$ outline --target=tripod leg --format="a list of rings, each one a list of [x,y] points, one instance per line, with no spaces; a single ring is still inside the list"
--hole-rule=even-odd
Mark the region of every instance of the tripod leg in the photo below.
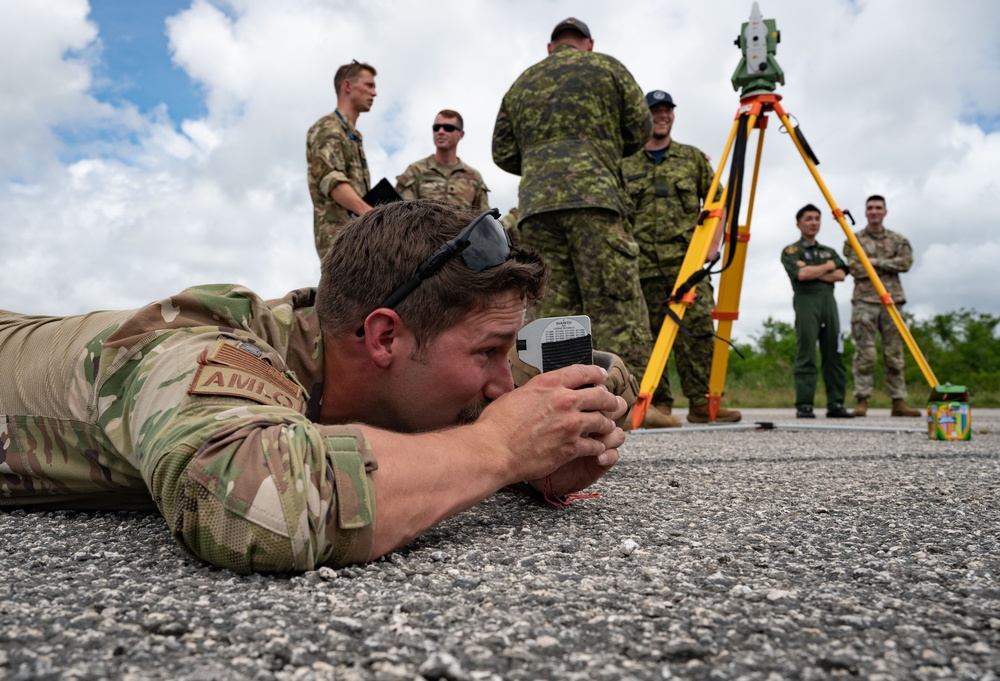
[[[894,303],[890,294],[885,288],[860,244],[845,220],[843,212],[836,204],[791,123],[787,114],[779,104],[775,102],[773,106],[787,130],[808,169],[813,176],[845,234],[849,243],[879,295],[882,302],[900,333],[932,391],[939,385],[935,375],[919,348]]]
[[[669,314],[665,319],[656,338],[649,361],[640,382],[640,392],[633,408],[633,429],[641,427],[651,403],[653,394],[665,370],[670,351],[676,339],[678,327]],[[696,226],[686,253],[672,294],[676,294],[679,286],[698,270],[702,269],[713,241],[722,211],[720,202],[706,204],[703,214],[708,217]],[[738,116],[735,121],[717,170],[710,186],[708,196],[715,196],[720,184],[725,161],[733,145],[740,121]],[[669,309],[678,319],[682,319],[687,308],[694,300],[693,288],[682,300],[670,303]],[[725,191],[721,200],[725,201]]]
[[[711,316],[718,322],[714,344],[709,385],[709,420],[714,422],[721,404],[728,364],[732,325],[739,315],[739,305],[752,217],[767,118],[762,115],[756,119],[756,126],[759,130],[755,161],[748,203],[746,223],[738,226],[738,237],[735,243],[727,242],[724,259],[728,259],[728,250],[735,247],[735,253],[731,265],[721,274],[716,307]],[[729,219],[738,219],[737,215]]]

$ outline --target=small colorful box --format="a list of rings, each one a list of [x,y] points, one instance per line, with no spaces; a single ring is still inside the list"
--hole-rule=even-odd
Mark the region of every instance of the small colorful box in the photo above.
[[[929,399],[927,420],[929,438],[933,440],[971,440],[971,411],[969,401],[969,393],[965,386],[946,384],[935,387]]]

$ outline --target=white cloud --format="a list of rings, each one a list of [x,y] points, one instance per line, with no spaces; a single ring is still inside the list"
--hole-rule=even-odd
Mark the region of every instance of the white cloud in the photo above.
[[[484,173],[495,205],[505,211],[516,203],[517,179],[492,165],[489,140],[500,98],[520,71],[542,58],[552,25],[571,14],[583,18],[594,32],[597,50],[616,55],[630,68],[644,90],[665,88],[678,103],[675,138],[697,146],[718,162],[740,101],[728,81],[740,57],[733,41],[752,4],[743,0],[618,3],[455,0],[429,3],[232,0],[198,0],[165,22],[172,58],[206,97],[205,117],[173,122],[163,106],[144,116],[134,107],[108,105],[90,95],[102,39],[81,0],[39,0],[0,5],[0,63],[18,65],[0,72],[0,238],[5,258],[0,273],[0,308],[55,314],[137,306],[194,284],[238,280],[271,297],[318,280],[304,163],[304,131],[336,104],[330,81],[337,66],[355,57],[378,68],[375,108],[360,119],[373,179],[396,176],[409,163],[432,152],[430,122],[441,107],[462,111],[468,131],[459,155]],[[863,223],[863,200],[871,192],[888,196],[887,227],[904,232],[913,243],[917,263],[905,277],[912,312],[926,315],[964,307],[1000,314],[1000,278],[989,276],[1000,252],[1000,132],[975,125],[1000,117],[1000,56],[995,46],[1000,6],[990,0],[972,0],[943,6],[930,0],[816,0],[762,0],[761,9],[783,33],[777,56],[788,81],[779,91],[821,160],[819,171],[836,202]],[[821,241],[840,248],[844,238],[796,151],[772,115],[765,142],[736,337],[750,337],[768,315],[791,322],[791,289],[778,261],[781,248],[795,239],[794,211],[808,201],[824,207]],[[73,128],[80,143],[64,148],[53,131]],[[850,283],[837,291],[842,314],[849,314]]]

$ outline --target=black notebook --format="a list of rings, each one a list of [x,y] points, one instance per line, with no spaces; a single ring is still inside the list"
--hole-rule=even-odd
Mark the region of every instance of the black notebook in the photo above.
[[[395,189],[395,187],[385,178],[383,178],[362,197],[365,202],[372,206],[403,200]]]

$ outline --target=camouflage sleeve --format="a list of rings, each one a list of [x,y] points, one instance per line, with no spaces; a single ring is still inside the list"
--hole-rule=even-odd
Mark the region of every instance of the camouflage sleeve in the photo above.
[[[495,164],[503,170],[515,175],[521,175],[521,153],[512,122],[507,110],[507,98],[506,95],[497,116],[494,129],[492,143],[492,154]]]
[[[378,465],[364,436],[352,427],[317,426],[296,409],[282,406],[289,399],[272,386],[257,382],[263,376],[243,367],[222,371],[216,380],[214,365],[205,364],[206,353],[220,338],[217,330],[211,334],[174,333],[144,355],[125,386],[110,381],[101,392],[122,397],[109,402],[101,418],[107,429],[130,441],[137,464],[176,541],[187,552],[212,564],[239,572],[309,570],[324,565],[336,566],[369,560],[374,538],[375,506],[371,473]],[[271,381],[281,387],[280,377]]]
[[[403,200],[415,200],[419,198],[417,179],[413,163],[404,172],[396,178],[396,190]]]
[[[620,71],[618,75],[621,91],[621,110],[622,114],[621,127],[623,143],[622,156],[627,157],[632,155],[641,150],[652,134],[652,121],[650,111],[641,89],[627,68],[619,62],[618,66]]]
[[[333,188],[341,183],[350,182],[348,175],[348,159],[344,149],[344,142],[345,138],[335,123],[325,122],[322,128],[310,142],[314,145],[311,170],[318,179],[318,188],[325,196],[329,196]]]
[[[911,268],[913,261],[912,247],[907,239],[897,234],[893,234],[895,248],[892,257],[888,258],[880,258],[878,262],[878,269],[887,273],[895,273],[906,272]]]
[[[488,211],[491,207],[489,204],[488,197],[489,189],[486,185],[481,176],[478,179],[478,187],[475,200],[472,207],[480,213]]]
[[[699,195],[703,202],[709,201],[708,195],[715,173],[708,158],[700,150],[696,150],[697,160],[699,171],[698,185],[699,189]],[[714,200],[720,199],[722,192],[722,185],[721,181],[715,192]]]
[[[843,251],[848,268],[848,272],[855,280],[868,279],[868,275],[861,263],[860,259],[853,249],[849,240],[845,240]],[[863,250],[863,243],[861,245]]]

